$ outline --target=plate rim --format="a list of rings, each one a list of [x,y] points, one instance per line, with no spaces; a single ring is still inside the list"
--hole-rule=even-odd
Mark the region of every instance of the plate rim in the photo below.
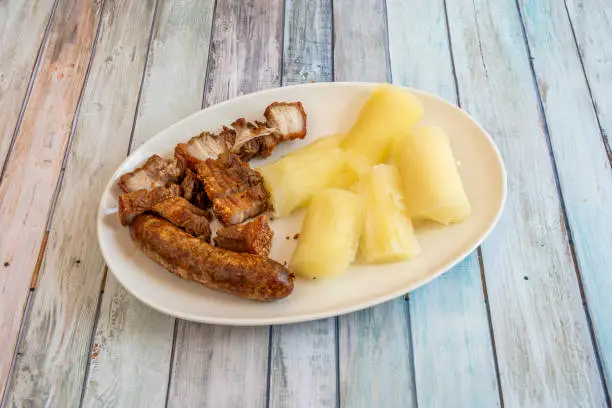
[[[495,158],[501,171],[501,199],[499,207],[491,223],[468,248],[450,261],[439,267],[423,278],[408,285],[399,287],[373,299],[352,305],[321,311],[266,318],[259,317],[253,318],[234,318],[196,315],[161,306],[139,294],[126,286],[120,275],[114,272],[108,260],[112,257],[106,252],[102,240],[103,219],[107,214],[104,210],[104,197],[107,191],[113,187],[119,171],[144,145],[161,138],[170,128],[177,127],[205,111],[217,109],[241,99],[258,95],[264,95],[276,92],[280,89],[288,89],[322,87],[358,87],[370,89],[385,83],[344,81],[342,82],[318,82],[277,87],[238,96],[197,111],[175,122],[159,131],[126,157],[117,167],[107,183],[101,195],[97,215],[96,229],[99,246],[106,266],[125,290],[141,302],[155,310],[170,316],[194,322],[220,325],[239,326],[260,326],[290,324],[317,320],[344,315],[385,303],[417,289],[436,279],[455,266],[481,245],[498,223],[506,204],[508,187],[507,182],[507,173],[502,156],[495,142],[487,130],[474,118],[467,112],[458,106],[449,102],[437,95],[426,91],[400,85],[390,84],[410,92],[434,99],[450,107],[473,123],[486,137],[486,141],[492,149]],[[235,298],[243,302],[244,299]]]

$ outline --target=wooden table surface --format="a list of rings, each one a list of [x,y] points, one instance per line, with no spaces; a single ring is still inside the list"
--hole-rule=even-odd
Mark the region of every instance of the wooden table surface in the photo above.
[[[0,394],[5,407],[425,407],[609,407],[612,384],[612,158],[608,134],[612,128],[612,1],[606,0],[6,0],[0,0],[0,313]],[[194,324],[157,313],[130,296],[106,270],[96,241],[95,218],[103,185],[127,154],[160,130],[199,109],[245,93],[295,83],[332,80],[392,82],[433,92],[469,111],[491,133],[503,155],[508,172],[509,196],[502,220],[481,248],[444,276],[405,297],[347,316],[295,325],[241,328]]]

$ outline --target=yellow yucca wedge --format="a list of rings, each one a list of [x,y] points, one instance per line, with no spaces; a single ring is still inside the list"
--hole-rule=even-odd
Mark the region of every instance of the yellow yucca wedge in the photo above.
[[[314,279],[321,277],[336,276],[344,273],[350,264],[354,260],[363,226],[364,209],[361,196],[341,189],[325,189],[315,194],[312,198],[308,207],[306,216],[303,222],[298,242],[289,264],[290,271],[301,277]]]

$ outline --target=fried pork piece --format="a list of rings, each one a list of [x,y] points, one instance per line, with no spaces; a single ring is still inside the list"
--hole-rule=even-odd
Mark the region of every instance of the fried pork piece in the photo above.
[[[173,197],[177,197],[181,195],[181,187],[175,184],[172,184],[167,187],[158,187],[151,190],[142,189],[137,191],[125,193],[119,196],[118,203],[118,212],[122,226],[130,225],[136,216],[152,210],[153,206],[163,201]]]
[[[307,131],[307,115],[302,106],[301,102],[288,103],[284,102],[274,102],[266,108],[264,115],[266,119],[266,125],[270,128],[275,129],[281,136],[280,141],[299,139],[303,139]]]
[[[211,230],[206,211],[199,209],[182,197],[173,197],[158,203],[151,208],[153,212],[169,221],[173,224],[183,229],[190,234],[207,242],[210,242],[211,234]]]
[[[165,159],[157,155],[153,155],[140,167],[131,172],[125,174],[119,179],[118,186],[125,192],[134,192],[143,189],[149,190],[157,187],[161,187],[165,186],[169,183],[177,183],[184,172],[184,163],[180,160],[173,160]]]
[[[206,194],[203,184],[197,177],[194,172],[189,169],[187,169],[183,180],[181,186],[183,189],[183,197],[200,209],[206,210],[212,205]],[[210,220],[212,220],[212,215],[207,211]]]
[[[282,137],[275,129],[267,127],[266,123],[258,122],[248,122],[245,118],[241,118],[231,124],[235,132],[235,140],[231,150],[234,153],[238,154],[241,159],[247,161],[254,157],[268,157],[272,152],[276,145],[281,141]]]
[[[266,211],[269,207],[269,194],[264,186],[262,176],[252,169],[235,154],[223,153],[216,160],[208,159],[198,165],[196,169],[198,177],[204,184],[206,192],[213,205],[213,212],[225,226],[240,223],[244,220]]]
[[[236,252],[244,252],[268,257],[271,247],[274,233],[268,224],[267,219],[263,214],[252,221],[244,224],[235,225],[218,229],[214,241],[216,246]]]
[[[181,143],[176,146],[175,151],[175,156],[185,160],[188,167],[193,168],[202,161],[212,157],[215,158],[222,153],[230,150],[234,143],[235,134],[234,131],[228,128],[224,128],[219,134],[215,134],[208,132],[203,132],[199,135],[192,138],[186,143]]]
[[[152,215],[145,214],[136,218],[130,228],[131,237],[147,256],[181,278],[197,282],[209,288],[218,290],[247,299],[270,301],[281,299],[290,295],[294,287],[294,277],[283,265],[262,256],[245,253],[238,253],[215,247],[188,234],[165,220]]]

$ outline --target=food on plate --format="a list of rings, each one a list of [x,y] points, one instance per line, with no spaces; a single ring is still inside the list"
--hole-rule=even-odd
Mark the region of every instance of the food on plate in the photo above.
[[[335,276],[344,273],[355,257],[363,226],[364,216],[364,207],[360,196],[348,191],[337,189],[325,189],[315,194],[310,201],[302,227],[297,245],[289,264],[290,270],[298,276],[315,279],[319,277]]]
[[[207,211],[198,208],[182,197],[173,197],[158,203],[152,207],[152,211],[156,214],[183,229],[190,234],[210,243],[211,233],[211,229],[208,218],[209,218]]]
[[[409,129],[419,121],[423,113],[423,107],[416,97],[403,89],[389,85],[380,85],[373,92],[361,110],[355,122],[341,143],[341,147],[350,153],[363,156],[371,165],[385,162],[395,138],[406,133]]]
[[[124,226],[131,224],[133,220],[136,216],[152,210],[153,206],[163,201],[172,197],[176,197],[181,195],[181,187],[175,184],[171,184],[167,187],[157,187],[150,190],[143,189],[131,192],[121,194],[118,199],[118,212],[121,224]]]
[[[398,170],[394,165],[386,164],[380,164],[372,167],[368,174],[361,178],[357,188],[365,203],[365,219],[363,232],[360,243],[359,250],[361,256],[366,263],[374,263],[395,262],[412,258],[418,254],[420,250],[411,221],[406,215]]]
[[[214,240],[215,246],[237,252],[244,252],[264,256],[268,256],[272,245],[272,241],[274,234],[268,223],[266,216],[262,215],[249,222],[218,229]]]
[[[247,161],[255,157],[268,157],[278,143],[291,140],[304,138],[307,130],[307,117],[301,102],[274,102],[266,108],[264,115],[266,122],[255,121],[251,123],[244,118],[240,118],[233,122],[230,127],[223,127],[218,133],[204,132],[185,143],[178,144],[175,149],[175,155],[185,160],[188,166],[192,167],[209,158],[215,158],[223,152],[229,152],[237,154],[242,159]]]
[[[290,214],[293,210],[307,205],[313,194],[332,185],[336,175],[344,165],[344,152],[338,147],[327,150],[312,152],[308,154],[287,156],[278,161],[257,169],[263,177],[266,186],[271,196],[275,216],[280,217]]]
[[[140,167],[131,172],[127,173],[120,177],[118,184],[121,189],[125,192],[132,192],[144,189],[148,190],[157,187],[163,187],[170,183],[176,183],[184,173],[184,165],[181,160],[173,159],[165,159],[157,155],[153,155]]]
[[[181,185],[183,192],[183,197],[197,207],[203,209],[207,209],[212,205],[207,195],[203,184],[192,170],[187,169]]]
[[[315,152],[327,151],[331,149],[338,148],[342,139],[346,136],[342,133],[325,136],[317,139],[311,143],[293,151],[288,153],[286,156],[296,156],[303,155]]]
[[[458,172],[455,159],[452,152],[448,137],[439,127],[431,126],[420,126],[414,128],[407,134],[397,140],[393,149],[393,159],[399,170],[402,182],[407,212],[412,219],[429,219],[446,225],[466,219],[471,214],[471,207],[463,187],[462,181]]]
[[[225,226],[240,223],[269,209],[269,194],[264,186],[262,177],[246,163],[240,159],[237,155],[229,153],[221,153],[217,159],[208,159],[196,165],[196,172],[199,179],[203,182],[208,197],[212,202],[213,213]]]
[[[147,256],[181,278],[197,282],[209,288],[219,290],[243,298],[266,301],[277,300],[287,297],[293,290],[294,278],[284,266],[265,257],[246,253],[238,253],[215,247],[194,237],[167,221],[153,215],[146,214],[136,217],[130,228],[131,237]]]

